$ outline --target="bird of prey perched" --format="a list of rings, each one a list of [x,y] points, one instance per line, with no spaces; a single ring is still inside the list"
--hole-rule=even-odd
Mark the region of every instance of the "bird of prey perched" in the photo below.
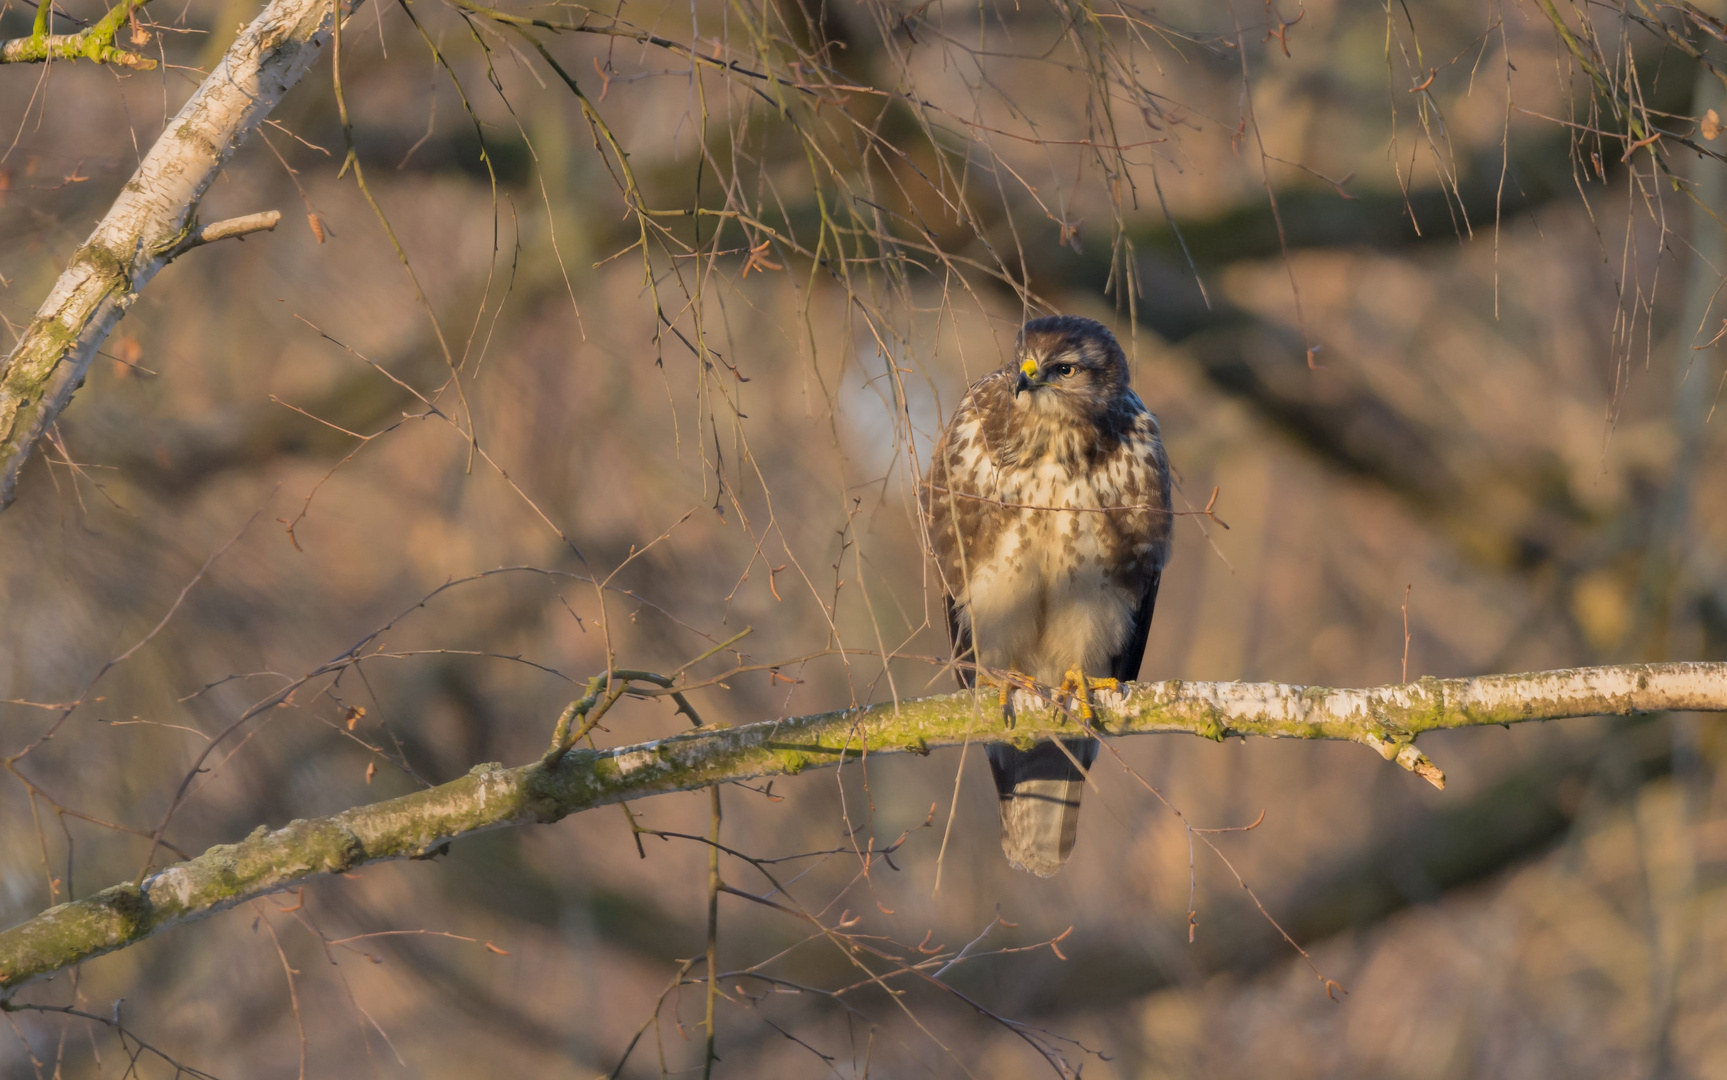
[[[1004,709],[1011,705],[1011,687],[1031,681],[1073,696],[1082,715],[1089,716],[1092,691],[1138,675],[1171,535],[1170,474],[1156,419],[1130,387],[1127,361],[1112,332],[1095,320],[1057,315],[1027,322],[1018,337],[1012,363],[971,385],[937,444],[921,502],[946,598],[950,637],[962,687],[974,686],[977,674],[1003,686]],[[1044,877],[1055,875],[1072,851],[1084,778],[1099,749],[1093,737],[1041,742],[1026,750],[995,742],[986,749],[1000,799],[1003,849],[1013,866]]]

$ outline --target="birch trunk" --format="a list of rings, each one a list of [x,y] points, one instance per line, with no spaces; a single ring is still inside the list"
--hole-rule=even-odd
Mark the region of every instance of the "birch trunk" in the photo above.
[[[316,61],[331,31],[336,0],[274,0],[239,34],[225,56],[166,127],[89,239],[77,250],[0,369],[0,510],[12,503],[19,474],[32,449],[81,386],[93,357],[125,310],[162,267],[197,241],[199,202],[231,154]]]

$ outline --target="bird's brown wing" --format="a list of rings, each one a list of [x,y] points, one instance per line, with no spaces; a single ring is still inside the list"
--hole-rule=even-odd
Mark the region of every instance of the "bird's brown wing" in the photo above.
[[[945,599],[952,658],[956,661],[955,674],[962,689],[970,689],[976,684],[976,670],[969,665],[975,662],[975,657],[969,620],[963,619],[959,606],[950,594]]]
[[[975,667],[975,654],[970,621],[954,593],[963,594],[969,560],[986,559],[1013,513],[977,498],[977,493],[992,489],[987,477],[995,468],[989,447],[1004,438],[1012,403],[1011,380],[1000,370],[982,378],[970,388],[941,435],[933,453],[922,503],[931,548],[943,590],[956,676],[962,688],[972,688],[976,682]]]
[[[1138,677],[1147,643],[1160,583],[1162,566],[1151,573],[1136,611],[1132,630],[1122,651],[1110,659],[1110,676],[1122,681],[1133,681]],[[950,624],[952,619],[950,602]]]

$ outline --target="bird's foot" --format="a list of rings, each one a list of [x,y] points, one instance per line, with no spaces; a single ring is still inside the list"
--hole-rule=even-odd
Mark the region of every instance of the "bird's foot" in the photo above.
[[[1114,678],[1093,678],[1086,676],[1079,666],[1075,665],[1066,673],[1057,693],[1061,698],[1071,696],[1077,703],[1077,710],[1082,721],[1088,724],[1094,719],[1095,711],[1092,692],[1101,689],[1118,690],[1121,682]]]
[[[1017,671],[1008,670],[986,672],[983,677],[986,682],[995,684],[999,691],[1000,706],[1010,726],[1014,720],[1013,696],[1016,691],[1024,691],[1035,695],[1040,693],[1038,685],[1031,676]]]

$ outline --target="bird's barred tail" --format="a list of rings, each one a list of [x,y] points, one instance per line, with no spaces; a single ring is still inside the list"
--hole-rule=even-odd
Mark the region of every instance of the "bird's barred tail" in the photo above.
[[[1089,770],[1097,755],[1098,742],[1093,738],[1043,742],[1023,751],[1007,744],[991,744],[986,749],[1000,800],[1003,850],[1012,866],[1042,877],[1054,876],[1072,852],[1085,780],[1079,765]]]

